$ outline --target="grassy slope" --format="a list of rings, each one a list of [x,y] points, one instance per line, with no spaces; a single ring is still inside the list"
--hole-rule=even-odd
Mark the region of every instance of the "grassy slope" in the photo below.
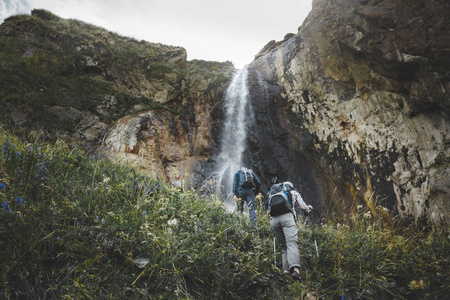
[[[19,140],[2,131],[0,142],[3,152],[0,162],[0,175],[2,204],[0,230],[1,275],[3,280],[2,295],[11,295],[12,299],[29,295],[37,298],[45,296],[54,299],[65,298],[107,298],[122,299],[155,297],[174,298],[178,296],[210,299],[272,293],[276,282],[286,283],[272,266],[268,241],[246,230],[249,223],[232,214],[227,214],[218,202],[202,198],[192,192],[183,192],[161,185],[157,180],[140,176],[130,168],[102,161],[95,162],[87,159],[78,150],[64,151],[61,145],[46,146]],[[139,268],[133,260],[145,255],[149,264],[144,268]],[[261,234],[270,235],[267,226]]]
[[[192,84],[187,77],[192,68],[198,67],[195,63],[189,64],[182,59],[183,48],[140,41],[113,33],[99,27],[76,20],[62,19],[44,10],[34,10],[31,16],[22,15],[7,18],[0,28],[0,104],[4,109],[0,112],[0,116],[4,124],[12,121],[10,112],[17,110],[23,115],[27,116],[25,125],[32,129],[39,127],[61,129],[72,133],[78,124],[70,123],[60,118],[50,107],[56,106],[70,108],[97,114],[105,122],[113,121],[135,111],[137,104],[147,109],[156,108],[170,109],[169,105],[156,102],[148,91],[149,85],[160,84],[171,92],[170,99],[183,99],[182,90],[183,80],[190,88]],[[209,79],[219,86],[227,78],[232,67],[231,63],[216,63],[210,68],[216,68],[229,73],[221,74],[223,78]],[[182,61],[178,63],[170,62],[176,57]],[[105,107],[100,114],[98,111],[99,106]],[[114,105],[108,102],[114,97]]]
[[[355,212],[352,225],[327,224],[314,231],[320,251],[317,259],[311,227],[303,225],[299,238],[305,282],[292,284],[273,265],[273,243],[268,221],[259,208],[259,225],[251,232],[247,218],[227,213],[214,195],[198,195],[193,191],[183,192],[160,184],[158,180],[141,176],[130,168],[105,161],[93,161],[86,158],[80,150],[67,151],[62,144],[46,145],[23,141],[2,130],[0,140],[2,155],[0,159],[0,195],[3,206],[0,210],[0,245],[1,295],[6,299],[44,298],[59,299],[154,299],[158,298],[207,299],[227,298],[260,299],[300,299],[307,291],[325,299],[332,299],[342,294],[359,299],[420,299],[439,299],[449,293],[448,264],[449,243],[447,238],[404,228],[392,221],[387,212],[380,211],[381,219],[372,220],[369,212]],[[138,266],[141,261],[146,267]]]

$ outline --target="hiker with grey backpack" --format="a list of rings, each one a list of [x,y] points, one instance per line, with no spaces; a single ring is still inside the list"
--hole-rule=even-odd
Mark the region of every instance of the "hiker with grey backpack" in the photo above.
[[[233,183],[233,191],[234,199],[237,205],[238,212],[243,212],[244,206],[244,202],[247,203],[249,212],[250,221],[252,225],[256,225],[257,216],[256,213],[255,197],[259,192],[261,184],[259,179],[252,170],[243,167],[235,173]]]
[[[298,247],[298,231],[295,219],[295,214],[294,203],[297,202],[300,208],[308,213],[314,208],[311,205],[307,205],[303,200],[301,196],[294,188],[293,184],[287,181],[282,183],[275,183],[271,188],[268,194],[268,207],[267,212],[270,217],[270,225],[276,239],[281,246],[282,252],[283,272],[288,275],[291,275],[294,280],[302,280],[300,273],[300,255]]]

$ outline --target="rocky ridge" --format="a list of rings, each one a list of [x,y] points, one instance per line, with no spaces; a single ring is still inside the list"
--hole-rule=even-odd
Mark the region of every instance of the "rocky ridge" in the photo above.
[[[143,173],[154,175],[169,182],[181,175],[190,174],[203,168],[217,144],[216,138],[220,125],[220,105],[223,93],[232,75],[233,65],[229,62],[220,63],[196,60],[188,61],[185,48],[141,41],[117,35],[102,28],[75,20],[62,19],[45,10],[33,10],[30,16],[21,15],[8,18],[0,27],[0,77],[2,84],[0,91],[0,102],[4,108],[1,113],[2,123],[28,135],[47,140],[63,140],[70,147],[79,146],[92,156],[106,156],[134,166]],[[196,176],[189,176],[190,185]]]
[[[368,205],[376,215],[378,203],[403,216],[412,215],[416,221],[423,220],[442,228],[449,224],[450,160],[449,110],[450,106],[449,41],[448,3],[441,1],[416,2],[392,1],[324,1],[313,1],[313,10],[295,35],[285,38],[282,42],[268,44],[257,56],[250,66],[254,71],[254,78],[263,77],[264,87],[260,83],[252,92],[258,121],[250,141],[259,160],[274,161],[271,165],[254,164],[266,176],[276,173],[296,181],[305,196],[324,212],[347,212],[359,204]],[[272,133],[272,143],[262,143],[264,132]],[[283,142],[291,151],[271,150],[283,148]],[[263,88],[269,92],[261,94]]]

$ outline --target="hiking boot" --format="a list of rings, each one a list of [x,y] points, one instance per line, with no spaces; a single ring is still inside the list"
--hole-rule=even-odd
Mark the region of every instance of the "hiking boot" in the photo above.
[[[289,270],[283,270],[283,273],[286,275],[290,275],[290,274]]]
[[[302,277],[301,277],[299,272],[301,271],[296,267],[295,267],[292,272],[291,275],[294,280],[296,280],[301,281],[302,279]]]

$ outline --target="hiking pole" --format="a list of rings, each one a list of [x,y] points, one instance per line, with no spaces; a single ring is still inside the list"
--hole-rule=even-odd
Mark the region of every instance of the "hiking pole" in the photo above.
[[[310,219],[312,226],[313,237],[316,251],[317,259],[319,256],[319,255],[317,243],[315,235],[315,228],[314,223],[312,219],[312,210],[310,213]]]
[[[274,265],[276,269],[276,246],[275,235],[273,238],[273,243],[274,259]]]

